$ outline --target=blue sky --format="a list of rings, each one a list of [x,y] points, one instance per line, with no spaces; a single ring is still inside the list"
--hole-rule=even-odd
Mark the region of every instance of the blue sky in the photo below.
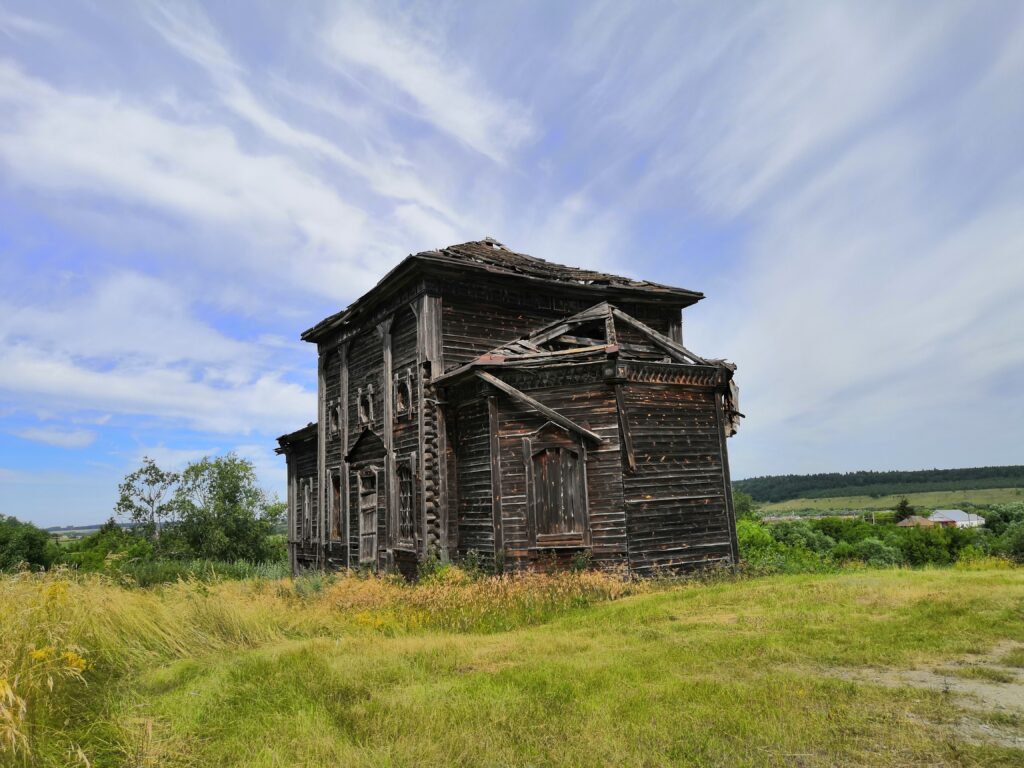
[[[110,514],[118,480],[148,454],[170,469],[206,454],[234,450],[253,461],[269,489],[283,488],[284,465],[272,452],[275,437],[314,418],[315,354],[298,333],[353,300],[407,253],[490,235],[519,251],[704,291],[708,297],[684,316],[685,340],[698,353],[737,361],[746,423],[730,444],[734,478],[766,473],[985,465],[1024,462],[1024,5],[1018,2],[393,3],[48,3],[0,1],[0,512],[46,524],[97,522]]]

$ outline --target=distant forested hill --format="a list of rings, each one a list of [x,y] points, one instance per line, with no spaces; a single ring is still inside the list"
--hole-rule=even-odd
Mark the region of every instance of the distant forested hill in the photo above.
[[[757,502],[776,502],[799,498],[815,498],[862,495],[880,496],[884,495],[931,491],[949,491],[991,488],[1024,487],[1024,466],[998,466],[974,468],[910,471],[891,471],[883,472],[865,471],[803,475],[764,476],[735,481],[734,487],[752,496]]]

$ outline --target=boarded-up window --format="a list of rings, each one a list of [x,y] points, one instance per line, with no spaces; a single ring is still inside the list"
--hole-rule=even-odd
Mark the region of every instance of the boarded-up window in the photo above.
[[[538,546],[578,546],[586,543],[587,533],[587,502],[584,471],[585,460],[580,447],[547,443],[531,443],[527,440],[529,476],[528,488],[534,538]]]
[[[378,481],[379,471],[371,466],[360,471],[357,476],[358,486],[359,532],[359,563],[364,564],[375,563],[377,556],[378,487]]]
[[[407,548],[415,547],[416,514],[415,495],[416,453],[398,462],[397,473],[397,488],[398,494],[397,517],[397,546]]]

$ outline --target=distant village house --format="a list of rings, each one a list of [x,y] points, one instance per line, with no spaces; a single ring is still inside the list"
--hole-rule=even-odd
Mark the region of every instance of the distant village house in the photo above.
[[[425,558],[459,559],[471,554],[494,569],[559,568],[582,562],[647,574],[737,561],[737,546],[726,442],[740,421],[733,364],[693,354],[683,343],[682,310],[704,298],[702,293],[552,263],[512,251],[491,238],[408,256],[362,298],[301,334],[318,348],[318,421],[278,439],[288,470],[289,554],[293,570],[363,568],[414,574]]]
[[[970,528],[983,526],[985,521],[981,516],[958,509],[949,509],[947,510],[935,510],[929,517],[929,521],[933,524],[947,527]]]

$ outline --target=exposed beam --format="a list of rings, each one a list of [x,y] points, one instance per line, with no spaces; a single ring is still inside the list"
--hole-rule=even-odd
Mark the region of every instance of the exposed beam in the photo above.
[[[640,331],[678,362],[703,365],[711,365],[710,362],[698,356],[679,344],[617,308],[612,307],[612,312],[616,318]]]
[[[487,383],[516,400],[547,417],[551,421],[566,429],[599,443],[603,442],[602,438],[556,411],[487,372],[478,370],[474,374]]]

